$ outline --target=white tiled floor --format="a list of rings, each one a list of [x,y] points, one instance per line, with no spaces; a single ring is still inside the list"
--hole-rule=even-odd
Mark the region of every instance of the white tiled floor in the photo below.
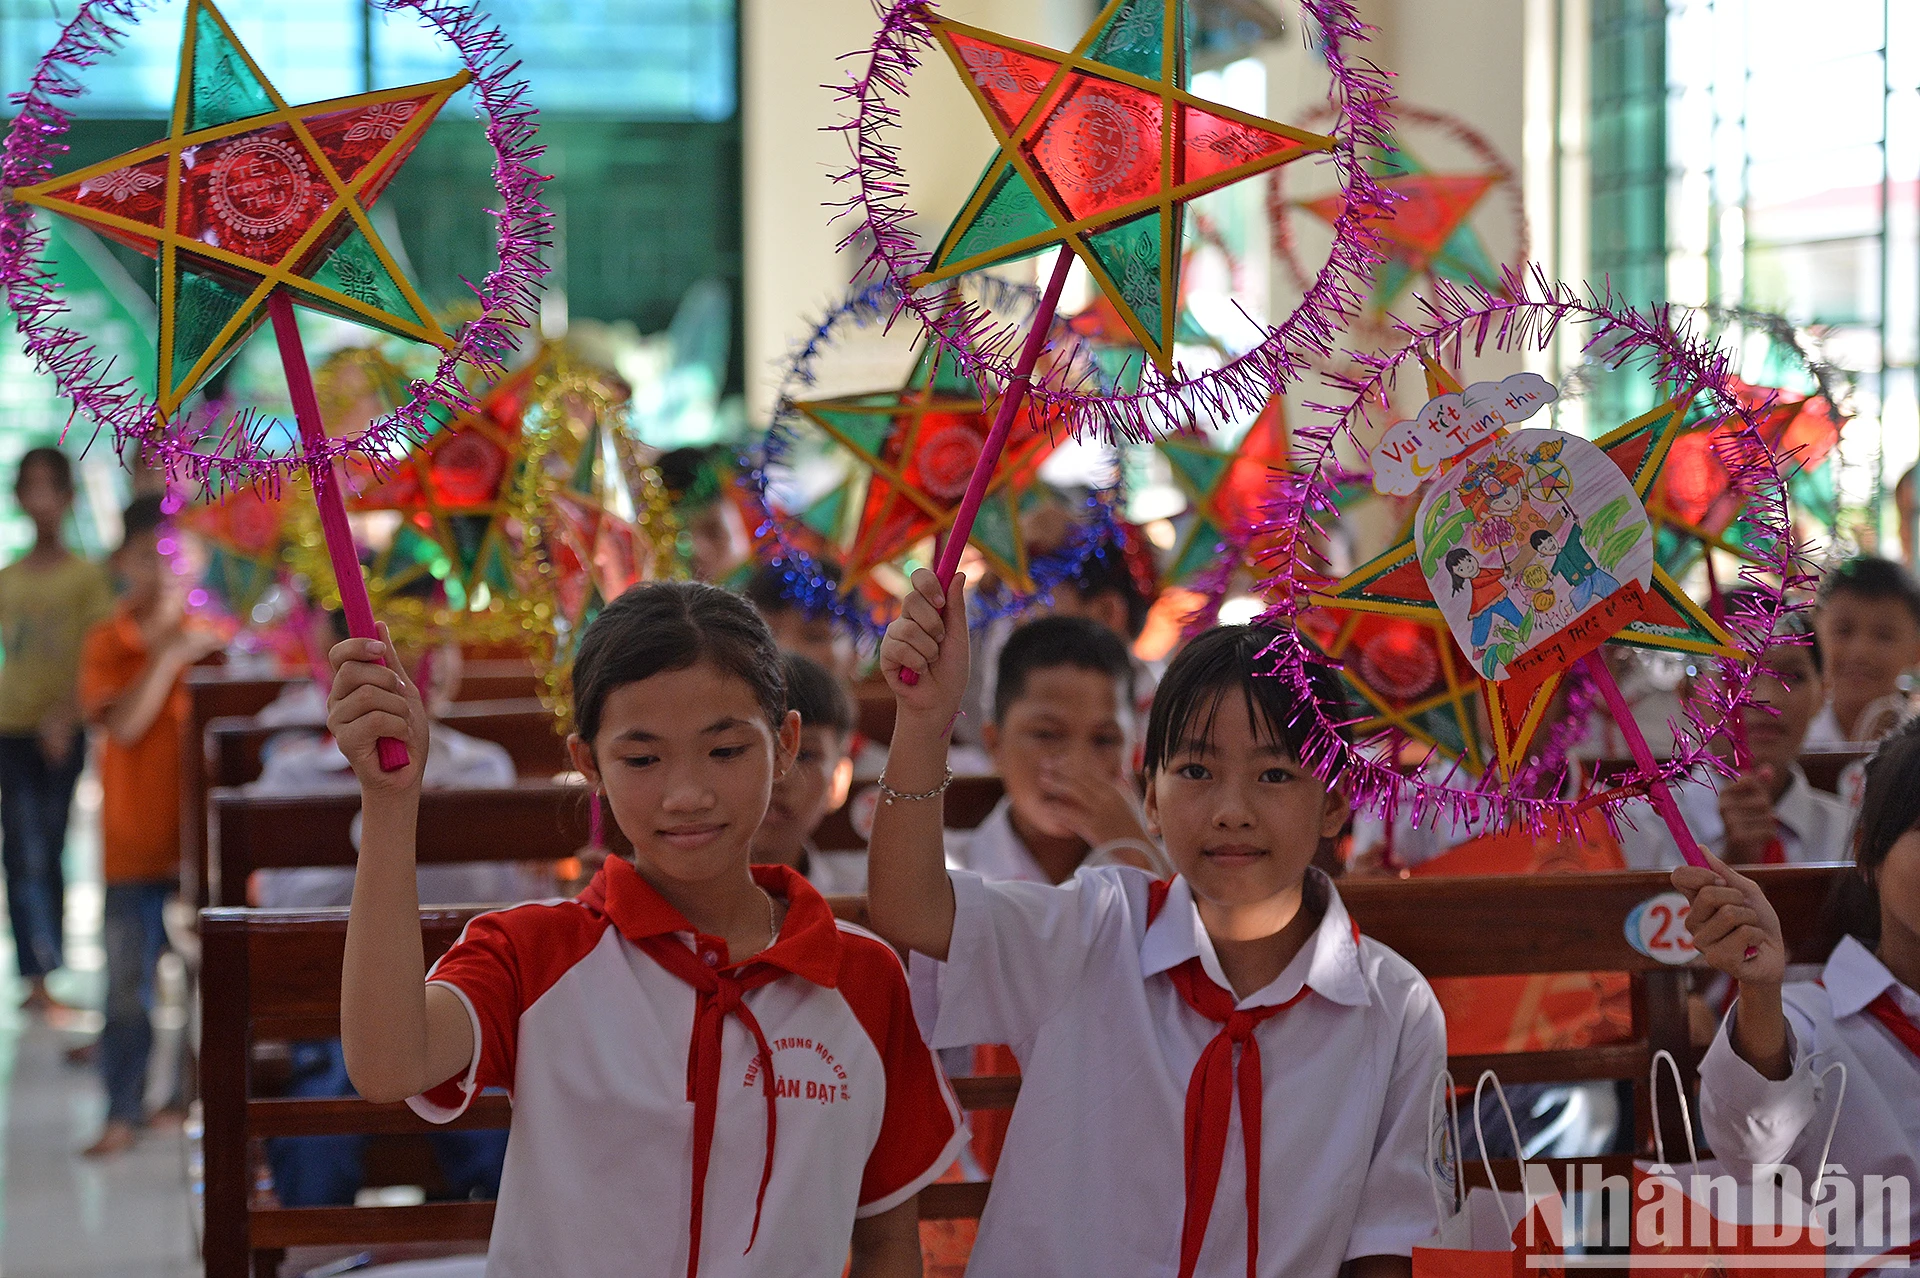
[[[96,1070],[67,1064],[65,1050],[90,1038],[98,1017],[73,1019],[56,1028],[15,1011],[22,993],[12,971],[13,946],[0,913],[0,1129],[0,1278],[180,1278],[201,1273],[187,1180],[184,1141],[178,1129],[149,1131],[133,1151],[105,1163],[78,1157],[77,1151],[97,1136],[105,1105]],[[99,792],[89,779],[82,787],[70,836],[67,938],[68,969],[56,974],[54,992],[66,1001],[97,1008],[100,994],[100,895],[95,828]]]

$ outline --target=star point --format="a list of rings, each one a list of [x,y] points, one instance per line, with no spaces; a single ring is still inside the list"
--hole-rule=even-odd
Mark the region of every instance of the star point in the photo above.
[[[189,0],[175,99],[166,138],[111,159],[13,192],[16,198],[86,225],[158,261],[160,295],[157,407],[168,416],[265,320],[267,294],[284,287],[296,303],[446,349],[453,345],[385,246],[367,213],[447,100],[471,79],[465,71],[446,79],[296,106],[286,103],[246,50],[212,0]]]

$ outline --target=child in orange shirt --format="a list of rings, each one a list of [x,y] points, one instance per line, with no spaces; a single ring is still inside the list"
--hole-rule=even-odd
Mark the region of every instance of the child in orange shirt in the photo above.
[[[99,1061],[110,1104],[102,1134],[85,1152],[89,1157],[116,1154],[132,1146],[145,1119],[144,1096],[153,1036],[150,1018],[156,963],[166,943],[161,911],[176,886],[179,869],[179,758],[181,727],[188,709],[180,680],[186,668],[220,646],[217,637],[186,625],[177,580],[159,549],[163,514],[158,497],[137,498],[124,513],[124,540],[111,564],[126,586],[115,615],[91,628],[83,642],[79,692],[86,721],[100,733],[101,823],[105,893],[103,936],[107,970],[106,1017],[99,1044]]]

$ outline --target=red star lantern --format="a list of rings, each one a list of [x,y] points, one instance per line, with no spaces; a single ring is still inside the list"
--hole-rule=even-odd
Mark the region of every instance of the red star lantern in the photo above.
[[[904,386],[897,390],[794,403],[794,408],[852,453],[869,473],[852,536],[839,539],[846,589],[857,587],[880,565],[896,560],[924,538],[948,534],[989,432],[987,406],[976,382],[961,370],[950,349],[937,341],[923,350]],[[995,572],[1025,593],[1033,589],[1019,519],[1021,499],[1035,482],[1039,466],[1057,445],[1043,424],[1024,414],[1014,425],[968,539]],[[818,531],[839,524],[855,496],[842,487],[801,517]]]
[[[1140,344],[1163,371],[1171,371],[1185,206],[1188,200],[1334,145],[1330,138],[1200,99],[1187,92],[1189,30],[1185,0],[1110,0],[1072,51],[1063,52],[936,17],[929,23],[994,133],[999,149],[916,284],[946,279],[1064,245],[1079,259]]]

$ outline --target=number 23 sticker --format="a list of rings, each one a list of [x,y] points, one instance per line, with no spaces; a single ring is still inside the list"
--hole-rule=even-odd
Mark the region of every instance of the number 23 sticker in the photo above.
[[[1624,928],[1627,941],[1638,952],[1666,964],[1685,965],[1698,956],[1686,926],[1689,904],[1685,896],[1678,892],[1667,892],[1652,897],[1636,906],[1627,916]]]

